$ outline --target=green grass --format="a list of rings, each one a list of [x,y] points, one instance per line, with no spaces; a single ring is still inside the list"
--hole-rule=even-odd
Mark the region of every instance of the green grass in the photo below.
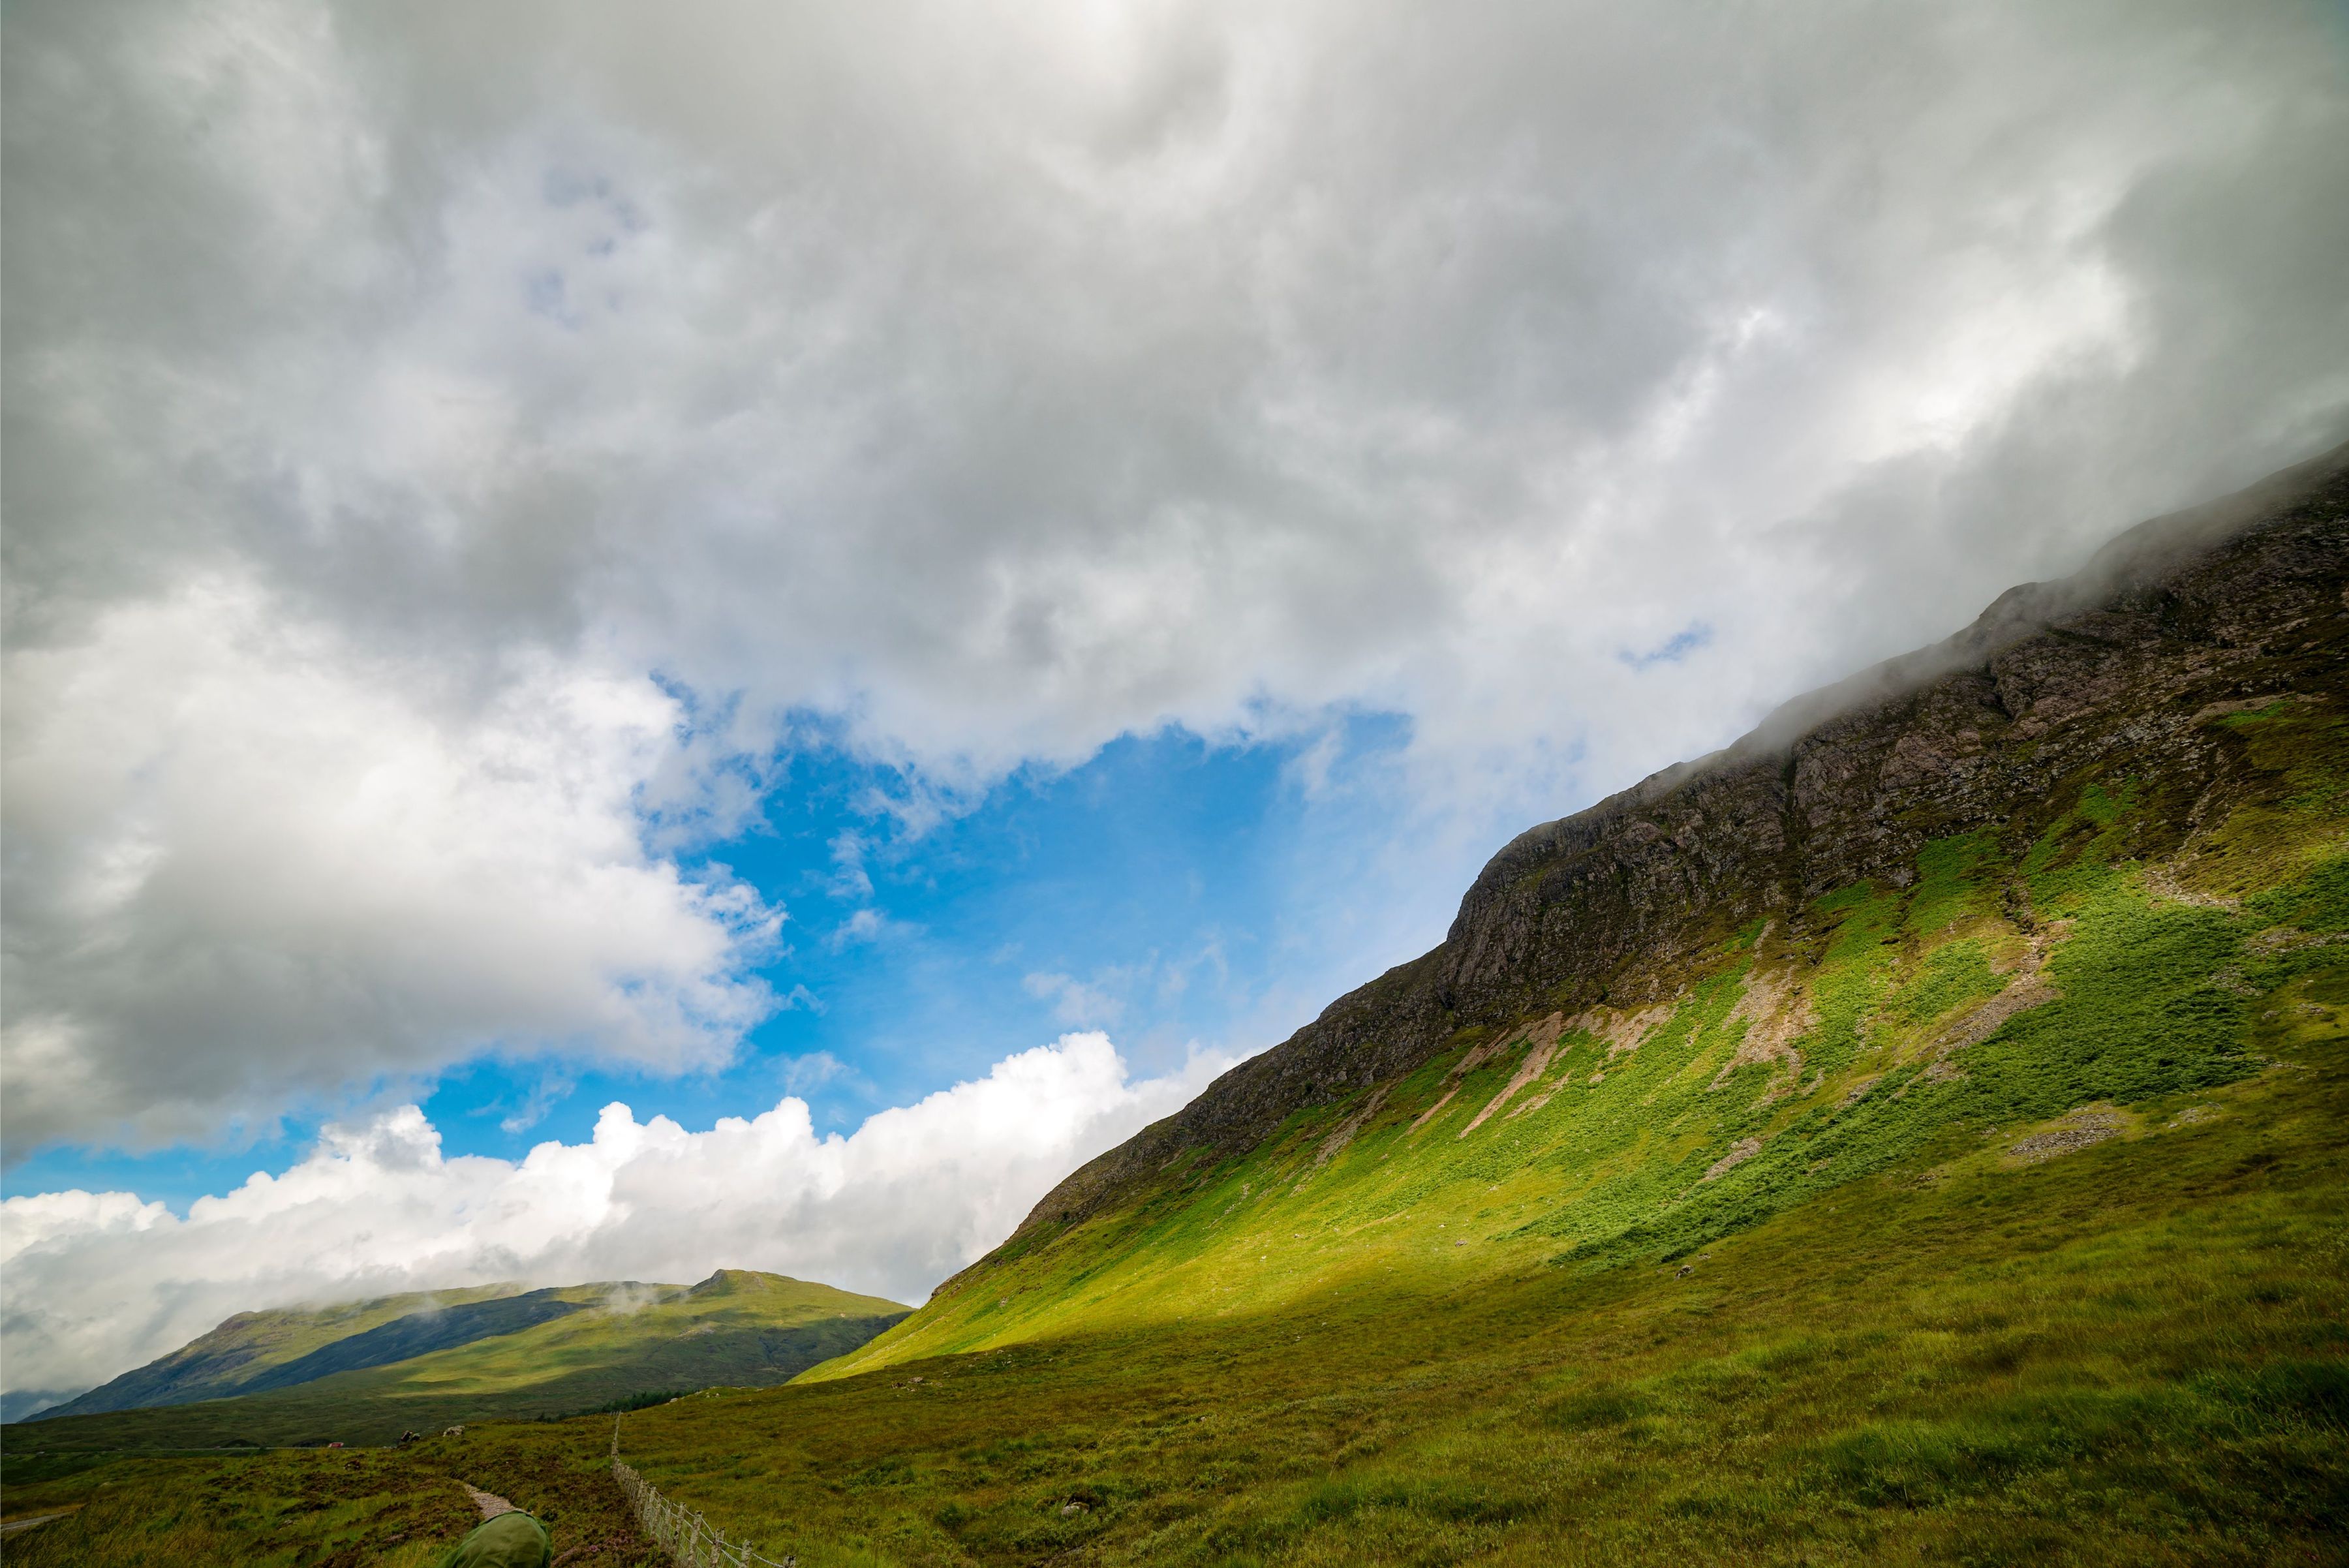
[[[430,1563],[479,1519],[458,1482],[403,1450],[355,1450],[331,1453],[112,1459],[56,1480],[24,1481],[18,1474],[37,1469],[11,1463],[5,1512],[12,1518],[72,1506],[77,1512],[8,1539],[6,1555],[11,1567],[47,1564],[103,1568],[160,1563],[234,1563],[264,1568],[356,1568],[362,1563],[409,1568]]]
[[[704,1397],[624,1417],[628,1458],[665,1490],[808,1563],[1040,1563],[1076,1547],[1106,1563],[1557,1562],[2339,1562],[2349,1493],[2349,1227],[2339,1204],[2348,1169],[2349,1049],[2330,1024],[2278,1038],[2292,1060],[2220,1089],[2143,1102],[2124,1136],[2034,1166],[2006,1157],[2027,1125],[1862,1179],[1714,1243],[1688,1264],[1578,1273],[1529,1260],[1450,1275],[1437,1250],[1414,1269],[1363,1270],[1269,1310],[1063,1334],[783,1389]]]
[[[625,1454],[659,1487],[771,1552],[805,1563],[1139,1563],[2344,1562],[2336,1522],[2349,1504],[2349,1034],[2304,1000],[2340,978],[2307,969],[2282,988],[2258,1043],[2267,1065],[2224,1086],[2140,1101],[2118,1137],[2035,1165],[2009,1153],[2044,1124],[2013,1124],[1879,1171],[1723,1238],[1681,1264],[1579,1272],[1551,1267],[1529,1240],[1506,1262],[1417,1236],[1417,1266],[1357,1269],[1279,1306],[1059,1334],[773,1390],[715,1390],[621,1417]],[[27,1563],[191,1561],[409,1564],[408,1542],[356,1553],[453,1475],[554,1517],[558,1545],[604,1544],[607,1562],[640,1562],[602,1469],[612,1417],[490,1426],[388,1457],[369,1474],[348,1454],[117,1463],[54,1484],[81,1488],[111,1472],[149,1495],[174,1463],[233,1499],[205,1515],[196,1483],[53,1525]],[[13,1481],[8,1511],[45,1499]]]
[[[5,1513],[12,1518],[71,1507],[78,1511],[8,1540],[9,1564],[135,1568],[159,1563],[248,1564],[259,1568],[425,1568],[481,1521],[460,1481],[506,1498],[546,1523],[567,1568],[651,1568],[666,1559],[636,1536],[608,1472],[609,1417],[564,1423],[496,1424],[467,1435],[392,1449],[279,1451],[244,1456],[109,1457],[57,1456],[9,1463]]]

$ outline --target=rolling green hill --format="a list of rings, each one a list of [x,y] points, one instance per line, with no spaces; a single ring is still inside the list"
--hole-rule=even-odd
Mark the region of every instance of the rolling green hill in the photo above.
[[[404,1432],[488,1418],[564,1415],[636,1397],[724,1385],[771,1386],[864,1343],[907,1312],[897,1303],[771,1274],[722,1270],[697,1285],[595,1284],[488,1298],[473,1312],[441,1309],[384,1321],[274,1363],[280,1376],[306,1367],[313,1375],[297,1384],[193,1402],[42,1418],[5,1428],[10,1450],[119,1449],[394,1441]],[[325,1324],[357,1324],[380,1314],[330,1309],[316,1316]],[[419,1346],[415,1353],[385,1362],[381,1355]]]
[[[180,1349],[40,1414],[41,1418],[182,1403],[233,1395],[325,1348],[434,1309],[492,1301],[523,1293],[520,1284],[495,1284],[451,1291],[399,1294],[312,1309],[278,1309],[238,1314]]]

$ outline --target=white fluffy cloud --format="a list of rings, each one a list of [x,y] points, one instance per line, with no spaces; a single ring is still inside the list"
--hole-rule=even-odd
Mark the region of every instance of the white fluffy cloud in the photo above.
[[[2116,527],[2306,455],[2349,421],[2349,93],[2333,17],[2299,3],[1676,7],[1601,5],[756,4],[319,6],[302,0],[52,4],[12,7],[4,69],[7,677],[47,784],[7,791],[11,1140],[165,1135],[502,1044],[683,1063],[724,1051],[758,999],[739,979],[762,916],[633,846],[740,821],[785,714],[812,711],[947,801],[1029,758],[1070,761],[1126,731],[1308,732],[1338,711],[1407,718],[1406,784],[1441,823],[1393,839],[1488,838],[1728,735],[1775,698],[1956,626],[2010,583],[2065,568]],[[645,683],[656,674],[703,717],[682,739]],[[147,974],[195,979],[192,1033]],[[301,883],[311,864],[352,879],[349,909]],[[336,823],[414,835],[355,847]]]
[[[938,1281],[1001,1240],[1050,1186],[1081,1162],[1182,1106],[1225,1064],[1203,1055],[1164,1078],[1133,1079],[1104,1034],[1076,1033],[998,1062],[988,1075],[868,1118],[853,1135],[817,1137],[802,1099],[696,1134],[660,1116],[640,1124],[626,1104],[606,1106],[589,1143],[542,1143],[521,1161],[440,1155],[439,1134],[413,1105],[327,1133],[300,1164],[190,1205],[185,1219],[128,1193],[63,1192],[13,1199],[0,1206],[0,1262],[8,1275],[6,1390],[78,1391],[178,1346],[237,1310],[508,1280],[551,1284],[607,1279],[690,1282],[719,1267],[755,1267],[917,1303]]]
[[[669,746],[674,704],[649,683],[537,665],[514,671],[487,703],[450,698],[430,662],[365,658],[329,629],[289,622],[251,587],[214,581],[109,610],[79,642],[12,654],[1,773],[9,841],[5,1065],[10,1140],[94,1134],[140,1142],[204,1137],[302,1096],[330,1096],[357,1075],[415,1077],[487,1049],[567,1052],[678,1070],[718,1061],[771,1003],[765,987],[738,972],[781,918],[742,884],[688,880],[643,849],[634,794]]]

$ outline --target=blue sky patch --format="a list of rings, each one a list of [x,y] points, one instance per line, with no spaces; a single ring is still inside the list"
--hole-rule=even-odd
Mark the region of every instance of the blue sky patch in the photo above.
[[[1619,662],[1635,670],[1643,670],[1661,664],[1678,664],[1691,654],[1710,645],[1714,638],[1713,628],[1708,623],[1697,620],[1654,647],[1644,651],[1622,650],[1616,655]]]

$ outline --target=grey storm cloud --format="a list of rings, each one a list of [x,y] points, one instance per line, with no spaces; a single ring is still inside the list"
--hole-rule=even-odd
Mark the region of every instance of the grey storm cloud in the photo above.
[[[1779,697],[1949,629],[2012,582],[2064,570],[2120,525],[2243,482],[2337,440],[2349,420],[2349,44],[2339,11],[2305,4],[1871,6],[358,5],[15,5],[4,57],[8,1140],[184,1138],[498,1048],[682,1067],[719,1059],[772,1002],[748,967],[784,917],[743,886],[681,875],[667,848],[739,820],[745,773],[810,711],[949,799],[1029,759],[1065,764],[1124,732],[1309,735],[1336,711],[1404,714],[1413,798],[1480,831],[1557,809],[1730,733]],[[684,733],[681,691],[731,717]],[[1683,658],[1628,659],[1702,625]]]

